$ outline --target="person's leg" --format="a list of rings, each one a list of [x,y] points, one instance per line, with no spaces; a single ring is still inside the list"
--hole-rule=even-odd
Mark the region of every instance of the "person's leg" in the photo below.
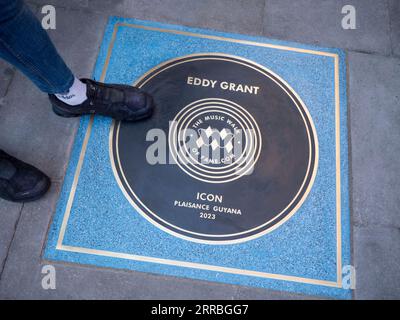
[[[15,66],[34,82],[42,91],[50,94],[67,92],[74,82],[74,76],[58,53],[45,30],[42,28],[41,24],[28,7],[24,4],[22,0],[0,0],[0,57]]]
[[[112,117],[118,120],[134,121],[149,117],[153,110],[153,102],[150,96],[138,89],[130,86],[114,85],[106,85],[87,79],[78,80],[72,73],[58,53],[40,22],[23,2],[22,0],[0,0],[0,56],[18,68],[25,74],[43,91],[49,94],[50,100],[54,110],[59,116],[69,117],[95,113]]]
[[[46,37],[47,35],[42,30],[38,32],[38,26],[37,22],[30,11],[25,8],[22,1],[16,0],[0,0],[0,57],[4,59],[18,68],[32,80],[41,90],[55,92],[59,90],[67,90],[73,80],[73,75],[65,65],[52,46],[46,48],[46,42],[50,42]],[[17,159],[9,155],[0,149],[0,198],[16,202],[29,201],[36,200],[46,193],[50,186],[50,179],[44,174],[36,168]],[[39,59],[43,59],[47,56],[55,61],[50,67],[48,63],[41,63]],[[33,40],[26,37],[32,33],[25,31],[30,29],[36,35],[35,40],[38,40],[38,46]]]
[[[38,88],[49,94],[50,101],[55,113],[64,117],[71,117],[94,113],[112,117],[119,120],[135,121],[149,117],[153,110],[153,102],[151,97],[137,88],[124,85],[103,84],[89,79],[78,80],[66,65],[38,20],[22,0],[0,0],[0,57],[15,66],[34,82]],[[44,174],[35,168],[9,155],[0,149],[0,197],[12,201],[27,201],[35,199],[43,195],[48,189],[50,185],[50,179]]]

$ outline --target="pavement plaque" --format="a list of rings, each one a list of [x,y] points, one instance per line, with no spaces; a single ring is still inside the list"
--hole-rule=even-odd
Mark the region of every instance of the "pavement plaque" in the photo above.
[[[340,298],[351,298],[350,216],[349,209],[345,53],[338,49],[319,48],[267,39],[122,18],[111,17],[107,26],[93,77],[109,83],[134,84],[153,95],[156,106],[153,118],[136,123],[118,122],[102,117],[88,117],[82,118],[44,255],[46,259],[140,271]]]

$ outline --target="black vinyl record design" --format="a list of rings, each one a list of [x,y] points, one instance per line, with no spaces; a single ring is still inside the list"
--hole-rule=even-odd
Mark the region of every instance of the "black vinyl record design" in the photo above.
[[[318,162],[318,145],[316,132],[309,112],[298,96],[282,78],[257,63],[238,57],[220,54],[197,54],[170,60],[151,70],[135,84],[154,96],[157,110],[151,119],[137,123],[117,122],[113,124],[110,135],[110,155],[115,176],[124,194],[137,211],[162,230],[184,239],[207,244],[228,244],[246,241],[260,236],[276,228],[292,216],[305,200],[310,191],[316,174]]]

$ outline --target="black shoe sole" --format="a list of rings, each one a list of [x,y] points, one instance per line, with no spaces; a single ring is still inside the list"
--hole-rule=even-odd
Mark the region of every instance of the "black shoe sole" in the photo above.
[[[146,107],[142,110],[146,110],[143,114],[139,115],[133,119],[120,119],[116,117],[110,117],[118,121],[126,121],[133,122],[143,120],[152,116],[154,109],[154,104],[153,100],[150,96],[146,105]],[[57,115],[61,117],[68,118],[73,118],[92,114],[96,114],[94,113],[89,113],[91,112],[86,113],[74,114],[74,113],[62,110],[56,105],[52,104],[52,108],[54,113]]]
[[[64,112],[57,108],[57,106],[53,105],[52,106],[53,112],[57,115],[61,117],[70,118],[77,117],[85,115],[83,114],[73,114],[68,112]]]

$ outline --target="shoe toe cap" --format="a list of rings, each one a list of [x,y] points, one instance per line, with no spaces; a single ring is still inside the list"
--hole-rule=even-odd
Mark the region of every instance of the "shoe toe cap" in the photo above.
[[[10,182],[13,188],[14,192],[13,198],[18,201],[30,201],[35,200],[39,198],[45,194],[49,188],[51,183],[49,178],[43,173],[37,169],[29,165],[24,164],[21,168],[19,168],[17,173]]]
[[[152,115],[155,106],[153,98],[149,94],[141,92],[133,95],[127,101],[127,106],[129,110],[129,115],[123,120],[132,121],[143,119],[148,117]]]
[[[131,111],[137,111],[145,107],[146,107],[147,99],[147,94],[143,92],[139,91],[127,91],[125,97],[125,102]]]
[[[15,199],[19,201],[29,202],[30,201],[36,200],[40,198],[47,192],[50,187],[51,183],[49,178],[46,176],[42,176],[40,180],[38,180],[34,186],[27,190],[18,192],[15,195]]]

